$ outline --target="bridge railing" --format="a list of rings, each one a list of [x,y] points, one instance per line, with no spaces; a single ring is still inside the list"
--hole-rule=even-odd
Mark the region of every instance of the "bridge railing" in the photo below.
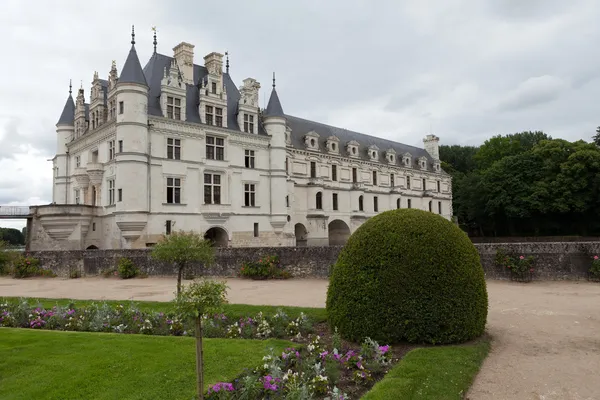
[[[23,217],[28,216],[30,212],[28,206],[0,206],[0,217]]]

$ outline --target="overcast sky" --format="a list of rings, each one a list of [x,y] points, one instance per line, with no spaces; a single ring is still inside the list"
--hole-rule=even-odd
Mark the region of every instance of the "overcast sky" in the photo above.
[[[0,32],[3,61],[0,65],[0,205],[49,203],[52,194],[51,161],[56,151],[55,126],[68,94],[69,78],[77,89],[82,81],[88,99],[94,70],[106,79],[113,59],[120,71],[128,52],[131,24],[136,24],[136,46],[143,66],[152,53],[152,26],[158,26],[158,52],[172,56],[172,48],[183,40],[195,45],[195,63],[202,64],[203,56],[213,51],[231,52],[231,76],[239,86],[244,78],[253,77],[261,81],[261,106],[270,89],[272,71],[276,71],[279,96],[286,113],[422,147],[422,137],[431,131],[445,144],[479,145],[489,136],[528,130],[542,130],[554,137],[589,140],[600,121],[598,95],[600,91],[600,23],[600,0],[447,0],[359,1],[347,0],[257,1],[231,0],[214,2],[134,0],[105,0],[100,3],[61,0],[24,2],[17,0],[2,0],[0,7]],[[0,221],[3,226],[24,226],[21,222]]]

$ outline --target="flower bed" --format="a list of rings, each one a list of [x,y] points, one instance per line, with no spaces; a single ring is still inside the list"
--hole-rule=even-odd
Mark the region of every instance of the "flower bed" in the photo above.
[[[535,271],[533,267],[534,257],[530,256],[526,257],[522,255],[518,256],[510,256],[501,249],[497,250],[495,261],[497,265],[509,271],[511,281],[526,282],[530,282],[532,279]]]
[[[392,363],[391,350],[390,346],[382,346],[370,339],[366,339],[359,350],[351,349],[339,351],[335,348],[328,350],[323,345],[319,336],[314,336],[305,348],[288,348],[280,354],[271,353],[263,358],[263,365],[251,370],[247,370],[232,382],[220,382],[209,387],[206,400],[260,399],[312,399],[347,400],[351,398],[358,398],[389,370]]]
[[[0,327],[8,327],[76,331],[104,332],[182,336],[194,336],[194,322],[185,322],[174,313],[152,312],[141,311],[133,304],[120,304],[114,307],[102,302],[83,307],[67,306],[55,306],[50,309],[30,305],[27,301],[17,303],[8,303],[0,304]],[[252,317],[245,317],[233,320],[223,314],[214,315],[204,319],[203,323],[204,337],[213,338],[236,338],[255,339],[304,337],[313,332],[313,324],[303,312],[295,319],[291,318],[280,309],[274,316],[264,316],[262,312]]]
[[[278,256],[269,256],[261,258],[258,262],[248,262],[243,264],[239,272],[239,277],[248,278],[255,280],[278,279],[287,279],[291,277],[290,273],[282,268],[280,261]]]

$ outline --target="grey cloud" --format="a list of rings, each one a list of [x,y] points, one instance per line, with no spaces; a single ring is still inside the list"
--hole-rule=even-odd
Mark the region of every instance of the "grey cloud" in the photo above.
[[[523,82],[503,100],[499,103],[499,109],[503,111],[521,111],[533,106],[539,105],[550,102],[558,98],[563,92],[569,88],[568,84],[559,78],[546,75],[545,76],[533,77]]]

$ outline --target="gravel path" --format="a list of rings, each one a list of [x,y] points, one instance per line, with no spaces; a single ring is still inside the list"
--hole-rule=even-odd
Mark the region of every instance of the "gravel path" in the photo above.
[[[492,349],[466,398],[472,400],[597,400],[600,396],[600,285],[583,282],[537,282],[528,284],[494,281],[488,281],[490,308],[488,320],[488,331],[493,337]],[[173,297],[176,281],[171,278],[153,278],[129,280],[87,278],[72,280],[56,279],[39,279],[17,280],[0,277],[0,296],[19,296],[88,299],[125,299],[168,301]],[[255,281],[228,279],[229,290],[228,296],[231,303],[286,305],[323,307],[325,303],[327,280]]]

